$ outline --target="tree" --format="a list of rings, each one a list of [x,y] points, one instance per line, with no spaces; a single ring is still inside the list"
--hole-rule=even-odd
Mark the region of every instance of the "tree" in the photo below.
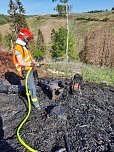
[[[54,41],[55,31],[56,33],[55,29],[52,29],[51,34],[51,41],[54,42]]]
[[[15,19],[16,9],[15,3],[11,0],[10,0],[9,5],[10,10],[8,10],[9,16],[10,14],[10,19],[12,23],[11,25],[11,29],[16,32],[17,31],[16,28],[17,30],[16,25],[15,23],[16,23]]]
[[[43,59],[44,54],[43,53],[42,51],[37,48],[34,49],[32,54],[34,58],[38,60]]]
[[[68,3],[68,0],[58,0],[62,3]],[[52,0],[52,2],[59,1],[57,0]]]
[[[37,44],[36,45],[38,46],[36,46],[40,51],[44,52],[45,50],[44,38],[42,33],[40,29],[38,30],[37,39]]]
[[[55,33],[53,37],[52,52],[52,57],[55,58],[59,58],[64,56],[66,47],[66,29],[65,28],[61,28],[56,32]]]
[[[114,7],[113,6],[111,10],[114,11]]]
[[[114,12],[114,5],[111,10],[112,12],[113,14]]]
[[[21,0],[16,0],[17,6],[18,15],[19,14],[25,14],[25,10],[21,2],[19,1]]]
[[[60,17],[61,16],[64,15],[66,12],[66,6],[64,5],[60,5],[58,4],[55,9],[58,13]]]
[[[57,31],[58,32],[53,33],[52,41],[52,45],[51,50],[52,48],[51,52],[52,54],[52,58],[56,59],[62,57],[64,58],[66,53],[66,44],[67,46],[66,41],[67,32],[66,28],[62,27]],[[74,60],[75,59],[77,58],[76,46],[75,45],[75,39],[74,37],[70,32],[69,37],[69,47],[68,52],[69,58]]]
[[[12,24],[11,25],[11,29],[14,34],[15,32],[15,36],[16,36],[21,28],[28,27],[27,24],[25,17],[25,10],[21,2],[19,1],[21,0],[15,0],[15,4],[12,0],[10,0],[9,4],[9,8],[8,12],[10,16],[10,19]]]
[[[63,5],[59,5],[59,3],[56,8],[56,9],[58,12],[60,16],[65,15],[66,15],[66,20],[67,30],[66,43],[67,47],[66,45],[66,62],[68,62],[68,57],[69,59],[68,54],[69,47],[68,49],[69,45],[69,42],[68,44],[69,38],[69,12],[71,11],[72,7],[68,5],[68,0],[59,0],[62,4]],[[53,2],[58,0],[51,0],[53,1]]]
[[[42,33],[40,29],[39,28],[37,35],[37,39],[36,46],[33,51],[33,54],[34,58],[38,59],[41,58],[39,59],[43,58],[45,51],[45,47],[44,38]]]
[[[3,41],[5,48],[7,48],[7,50],[11,50],[12,48],[12,42],[11,44],[12,39],[12,35],[9,33],[8,33],[4,36]]]
[[[68,5],[67,4],[69,0],[59,0],[60,3],[62,3],[61,5],[59,4],[56,6],[57,7],[53,9],[56,10],[58,12],[59,16],[61,16],[65,14],[66,14],[66,7],[68,7],[68,13],[72,8],[72,7]],[[58,0],[52,0],[52,2],[58,1]]]
[[[0,47],[2,47],[2,35],[0,31]]]
[[[83,62],[87,64],[88,62],[87,56],[88,44],[88,39],[87,35],[84,39],[84,49],[79,52],[79,57],[81,62]]]

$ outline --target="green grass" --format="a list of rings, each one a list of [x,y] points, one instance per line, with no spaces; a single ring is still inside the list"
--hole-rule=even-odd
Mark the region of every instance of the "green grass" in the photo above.
[[[108,85],[114,86],[114,69],[107,68],[103,67],[99,67],[85,64],[79,63],[67,63],[69,64],[64,63],[60,62],[62,63],[56,63],[55,61],[55,63],[48,65],[48,68],[53,70],[55,71],[64,72],[64,73],[63,77],[70,78],[72,78],[75,73],[79,71],[76,71],[76,69],[74,73],[74,68],[78,69],[79,68],[81,72],[80,73],[82,74],[84,81],[94,82],[99,84],[100,83],[106,83]]]
[[[53,62],[53,63],[48,65],[48,69],[52,69],[54,71],[62,72],[65,74],[62,74],[63,77],[68,78],[72,77],[73,74],[72,69],[72,65],[67,64],[64,62]],[[57,75],[59,78],[59,73],[58,75],[56,74],[54,74],[55,77]]]
[[[84,80],[85,80],[98,83],[107,83],[105,84],[110,85],[114,86],[114,69],[111,69],[103,67],[89,66],[85,65],[85,67],[84,65],[82,69],[82,73]]]

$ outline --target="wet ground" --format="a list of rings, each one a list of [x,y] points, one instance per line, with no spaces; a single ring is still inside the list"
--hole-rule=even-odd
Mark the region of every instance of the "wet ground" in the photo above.
[[[67,133],[69,146],[71,152],[114,152],[114,87],[108,86],[105,84],[98,84],[83,82],[81,88],[82,95],[77,94],[73,95],[70,94],[65,90],[61,97],[56,101],[50,100],[43,92],[40,87],[37,92],[37,93],[42,109],[41,111],[37,111],[32,106],[32,111],[30,116],[28,120],[20,132],[21,136],[25,141],[31,147],[39,150],[39,152],[54,152],[60,148],[66,148],[64,137]],[[27,101],[25,97],[21,95],[11,94],[5,94],[1,93],[0,96],[0,152],[28,152],[20,143],[17,138],[16,133],[17,128],[20,123],[27,112]],[[50,111],[55,105],[59,105],[62,110],[64,110],[64,114],[58,115],[50,113]],[[49,107],[45,109],[46,105]]]

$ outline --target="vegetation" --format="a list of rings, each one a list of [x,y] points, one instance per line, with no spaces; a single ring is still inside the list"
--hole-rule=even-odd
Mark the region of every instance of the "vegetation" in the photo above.
[[[25,10],[22,3],[21,4],[20,0],[15,0],[16,2],[15,3],[11,0],[10,0],[9,4],[9,8],[8,12],[10,16],[11,24],[12,22],[11,27],[13,33],[14,31],[16,36],[17,35],[20,29],[24,27],[27,27],[27,23],[25,17]]]
[[[64,58],[66,53],[66,42],[67,32],[66,28],[62,27],[57,31],[55,32],[53,29],[52,33],[52,37],[51,35],[52,43],[51,52],[52,54],[52,58],[56,59],[61,57]],[[70,32],[69,39],[69,49],[68,51],[69,59],[71,59],[75,60],[77,57],[75,44],[75,40],[73,36],[73,34],[72,36]]]
[[[59,0],[59,2],[62,4],[58,4],[55,9],[54,7],[54,11],[55,10],[58,12],[59,16],[64,16],[66,13],[66,11],[69,11],[73,8],[72,7],[68,5],[68,1],[70,0]],[[54,2],[58,0],[52,0],[52,2]],[[67,7],[67,8],[66,9],[66,7]],[[67,9],[68,9],[69,10],[67,10]]]
[[[42,51],[44,54],[45,50],[44,37],[40,29],[38,31],[37,38],[36,47],[41,51]]]
[[[111,10],[114,10],[114,8],[113,6]]]
[[[46,15],[42,16],[33,16],[27,17],[27,21],[29,24],[30,29],[32,30],[35,37],[34,47],[31,47],[33,51],[34,57],[37,58],[44,56],[44,52],[40,50],[46,50],[42,48],[46,46],[45,45],[49,47],[48,51],[49,49],[50,51],[50,42],[51,44],[51,48],[52,58],[56,59],[59,58],[65,58],[66,44],[66,29],[65,27],[66,23],[66,19],[62,18],[54,17],[49,16],[51,15]],[[71,14],[70,17],[70,27],[72,24],[72,28],[70,28],[70,31],[74,32],[75,36],[75,39],[73,34],[70,35],[71,39],[71,42],[69,38],[69,47],[71,43],[71,48],[76,48],[69,50],[70,61],[72,58],[74,61],[74,57],[78,58],[77,57],[77,53],[75,52],[77,49],[79,53],[80,52],[87,49],[91,45],[85,45],[86,41],[86,38],[90,39],[87,41],[91,42],[90,41],[93,37],[92,38],[91,33],[98,33],[96,32],[99,28],[99,31],[107,31],[107,29],[111,31],[110,33],[106,34],[108,38],[112,32],[112,37],[114,33],[113,27],[114,17],[113,11],[100,11],[102,12],[91,13],[75,14]],[[108,84],[114,85],[114,80],[113,76],[114,74],[114,70],[112,69],[104,68],[100,68],[93,66],[84,65],[82,69],[82,73],[84,78],[84,80],[86,80],[99,83],[101,82],[105,82]],[[8,40],[8,34],[7,34],[3,42],[6,46],[10,48],[11,44],[5,42],[7,42],[7,41],[11,42],[10,35]],[[71,76],[72,74],[72,70],[68,69],[70,70],[66,70],[65,75],[67,76]],[[59,24],[55,24],[57,22],[62,21],[61,24],[62,27],[60,28]],[[85,63],[88,63],[84,55],[83,57],[81,57],[85,59]],[[62,63],[57,67],[63,67]],[[101,38],[105,38],[103,34]],[[64,67],[67,69],[68,65]],[[42,29],[44,34],[43,36],[42,32]],[[50,35],[50,34],[52,30],[52,35]],[[96,44],[99,44],[98,40]],[[97,49],[98,49],[97,45],[95,45]],[[106,45],[109,47],[112,45]],[[76,53],[76,55],[73,55],[73,53]],[[61,28],[65,30],[60,30]],[[37,35],[42,35],[41,37]],[[110,44],[111,40],[111,38],[109,42]],[[40,29],[40,32],[37,31]],[[51,43],[50,40],[50,36],[51,38]],[[47,32],[48,30],[48,34],[47,36]],[[2,38],[3,40],[3,35]],[[100,42],[100,37],[99,40]],[[47,43],[44,42],[46,41]],[[87,54],[82,54],[85,55]]]
[[[9,22],[10,20],[10,27],[11,31],[9,34],[8,31],[4,37],[3,42],[5,43],[3,43],[5,47],[9,50],[13,49],[12,47],[14,46],[11,44],[15,43],[15,41],[17,37],[17,35],[20,29],[24,27],[27,27],[27,23],[25,17],[25,11],[23,6],[21,2],[19,1],[21,0],[15,0],[15,4],[13,1],[14,0],[10,0],[9,3],[9,8],[8,12],[10,16],[11,17],[8,17]],[[3,14],[3,18],[5,17]]]
[[[7,50],[11,50],[12,46],[12,35],[9,33],[5,35],[3,39],[4,46],[5,46]]]
[[[56,10],[58,12],[59,16],[61,16],[66,13],[66,6],[64,5],[65,6],[58,4],[54,10]]]
[[[33,55],[33,56],[36,60],[43,59],[44,55],[42,51],[37,48],[34,48],[32,55]]]
[[[36,41],[32,41],[31,46],[31,47],[33,51],[32,52],[33,56],[35,59],[39,59],[44,58],[45,52],[45,48],[44,37],[40,29],[39,28],[37,35],[37,41],[35,42]]]
[[[84,80],[85,80],[98,83],[106,83],[106,84],[114,86],[114,69],[110,69],[105,67],[100,67],[89,65],[85,64],[87,65],[84,65],[82,69],[82,73]]]
[[[89,11],[86,13],[97,13],[101,12],[108,11],[107,9],[105,10],[99,10]]]
[[[79,73],[82,74],[84,81],[88,81],[96,83],[107,83],[105,84],[114,86],[114,69],[112,69],[104,67],[99,67],[91,65],[79,63],[78,62],[76,63],[69,63],[61,62],[58,62],[51,64],[47,67],[53,70],[54,71],[56,71],[63,72],[62,77],[72,78],[75,73]],[[55,78],[58,74],[58,73],[56,74],[54,73]],[[78,70],[81,69],[81,71]]]
[[[6,24],[9,23],[9,16],[1,14],[0,17],[0,25]]]
[[[0,31],[0,49],[2,46],[2,35]]]

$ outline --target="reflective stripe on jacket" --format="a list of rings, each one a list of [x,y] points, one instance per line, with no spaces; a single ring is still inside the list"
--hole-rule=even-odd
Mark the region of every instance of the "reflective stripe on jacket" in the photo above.
[[[22,60],[28,63],[32,63],[32,59],[31,55],[30,50],[27,49],[26,46],[22,46],[18,44],[16,44],[14,48],[13,59],[13,61],[18,72],[19,76],[22,76],[22,67],[18,62],[16,54],[16,49],[22,56]],[[29,70],[31,67],[32,66],[28,66],[24,67],[26,69],[24,70]]]

